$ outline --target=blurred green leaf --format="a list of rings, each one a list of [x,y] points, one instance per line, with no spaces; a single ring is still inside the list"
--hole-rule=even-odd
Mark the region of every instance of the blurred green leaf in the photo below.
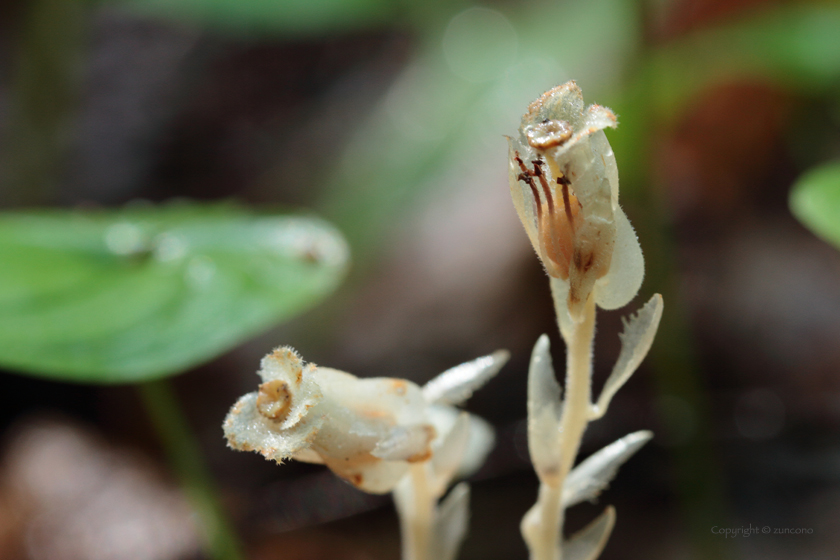
[[[840,5],[825,3],[805,3],[784,6],[731,23],[703,30],[654,50],[640,69],[638,79],[650,81],[657,111],[667,117],[679,114],[686,101],[699,91],[712,84],[734,79],[740,80],[749,79],[770,80],[793,90],[819,93],[840,83],[840,49],[838,45],[838,31],[840,27]]]
[[[323,33],[329,31],[357,28],[389,21],[396,15],[399,3],[394,0],[177,0],[123,0],[131,7],[142,13],[191,23],[227,32],[246,34],[278,34],[298,36]]]
[[[315,304],[335,288],[346,270],[347,246],[335,229],[319,219],[292,216],[256,215],[231,205],[183,204],[137,207],[116,211],[65,212],[51,211],[0,214],[0,364],[8,368],[66,380],[107,383],[136,381],[174,374],[219,355],[266,328]]]
[[[820,237],[840,248],[840,161],[823,165],[807,172],[796,181],[790,196],[790,204],[793,214],[805,225]]]

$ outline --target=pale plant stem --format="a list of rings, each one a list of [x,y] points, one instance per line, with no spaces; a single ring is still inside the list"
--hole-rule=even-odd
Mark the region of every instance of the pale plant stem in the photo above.
[[[409,475],[412,483],[412,497],[410,505],[412,511],[400,516],[403,530],[403,560],[432,560],[431,553],[432,526],[434,521],[437,498],[430,492],[428,476],[428,467],[426,463],[416,463],[411,466]]]
[[[565,479],[573,467],[583,434],[587,426],[591,399],[592,350],[595,321],[595,301],[590,297],[585,306],[583,321],[574,324],[564,336],[567,348],[567,365],[564,406],[559,429],[560,460],[558,483],[556,489],[542,484],[538,501],[542,511],[540,533],[540,542],[532,552],[532,560],[562,560],[562,529],[564,517],[564,509],[562,505],[562,491]],[[565,299],[555,298],[557,317],[566,310],[558,307],[565,304]]]
[[[540,486],[537,505],[540,511],[539,515],[540,523],[538,537],[532,544],[531,555],[531,560],[558,560],[559,540],[562,512],[561,502],[562,496],[562,486],[553,487],[543,483]]]

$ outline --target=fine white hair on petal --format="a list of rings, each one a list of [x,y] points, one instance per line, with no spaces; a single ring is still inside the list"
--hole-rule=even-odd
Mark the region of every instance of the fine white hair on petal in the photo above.
[[[323,423],[323,418],[315,415],[309,415],[290,429],[280,430],[274,422],[266,418],[259,413],[256,406],[258,393],[249,393],[238,400],[227,416],[223,426],[229,446],[242,451],[257,451],[267,459],[279,462],[291,458],[294,454],[307,447]]]
[[[258,392],[246,394],[233,406],[224,423],[224,431],[230,446],[236,449],[257,452],[276,462],[291,458],[307,462],[324,464],[337,475],[362,490],[373,493],[389,493],[407,473],[412,464],[428,462],[439,451],[439,460],[423,468],[438,467],[440,481],[436,482],[441,494],[454,476],[467,474],[480,466],[493,444],[493,429],[478,418],[465,414],[448,405],[429,403],[422,388],[407,380],[391,378],[358,378],[346,372],[307,364],[289,347],[279,347],[263,359],[259,373],[263,381]],[[445,372],[433,393],[438,402],[461,402],[497,372],[508,357],[507,351],[500,351]]]
[[[472,360],[449,369],[429,381],[423,388],[423,395],[427,402],[438,404],[457,405],[466,401],[476,390],[482,386],[498,372],[508,360],[511,355],[505,350],[498,350],[492,354]]]
[[[321,389],[313,379],[311,373],[317,367],[312,364],[305,364],[295,350],[290,347],[278,347],[261,360],[261,366],[258,374],[264,382],[283,381],[291,394],[291,403],[288,413],[283,421],[276,428],[282,430],[290,428],[303,419],[309,409],[318,403],[322,398]]]

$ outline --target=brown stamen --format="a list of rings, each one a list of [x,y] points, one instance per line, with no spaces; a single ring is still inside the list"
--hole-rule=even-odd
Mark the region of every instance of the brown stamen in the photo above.
[[[532,173],[525,165],[518,152],[515,152],[515,159],[523,172],[518,175],[517,179],[526,182],[531,189],[533,198],[535,203],[538,217],[542,214],[542,206],[540,198],[532,177]]]
[[[553,196],[541,167],[542,163],[540,160],[535,160],[531,162],[534,168],[532,174],[538,178],[539,180],[546,198],[548,206],[548,213],[553,216],[554,210]]]
[[[561,186],[565,213],[571,230],[574,232],[574,216],[572,212],[569,194],[569,189],[570,181],[564,174],[556,179],[557,183]]]

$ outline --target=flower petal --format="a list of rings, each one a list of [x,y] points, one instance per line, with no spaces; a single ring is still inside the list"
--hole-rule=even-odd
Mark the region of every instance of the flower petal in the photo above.
[[[310,374],[316,367],[311,364],[305,365],[299,355],[291,347],[279,347],[263,358],[258,374],[265,383],[277,380],[285,383],[291,397],[290,407],[287,414],[276,428],[283,430],[290,428],[302,420],[310,409],[320,401],[322,397],[321,389]]]
[[[332,472],[361,490],[369,493],[380,494],[391,492],[400,480],[404,478],[410,467],[409,463],[402,461],[383,461],[369,454],[361,457],[356,461],[346,462],[325,456],[325,463]]]
[[[615,213],[615,224],[616,228],[615,245],[609,270],[606,275],[597,281],[595,291],[595,299],[598,306],[604,309],[617,309],[629,303],[638,292],[644,278],[644,260],[639,242],[633,229],[623,210],[619,207]]]
[[[443,494],[445,490],[454,478],[462,462],[470,437],[470,429],[471,425],[469,415],[465,412],[461,412],[455,422],[439,443],[435,446],[431,461],[431,468],[434,480],[432,493],[439,496]]]
[[[323,417],[319,415],[309,415],[289,429],[280,429],[276,423],[259,414],[256,405],[258,393],[248,393],[238,400],[226,417],[223,427],[229,446],[235,449],[246,451],[257,451],[267,459],[279,462],[290,458],[297,452],[308,447],[323,423]]]
[[[426,402],[419,386],[408,380],[392,378],[358,378],[348,373],[330,368],[318,367],[313,376],[321,387],[325,399],[343,406],[364,418],[387,418],[391,424],[408,425],[424,423]]]
[[[469,436],[458,463],[457,471],[451,478],[461,478],[469,476],[480,468],[495,442],[494,430],[488,423],[479,417],[471,414],[467,414]],[[463,413],[456,408],[445,406],[436,405],[429,408],[429,418],[442,439],[433,444],[433,462],[441,451],[441,447],[449,447],[445,438],[455,430]],[[447,450],[443,450],[444,455],[448,454]]]
[[[509,184],[512,200],[517,214],[536,253],[540,255],[538,236],[538,219],[533,196],[529,186],[518,178],[522,172],[515,159],[517,151],[524,161],[531,161],[533,151],[530,147],[524,146],[520,140],[508,137],[509,151]]]
[[[546,119],[567,121],[574,129],[578,129],[583,123],[583,114],[584,104],[582,92],[574,81],[570,81],[553,88],[545,93],[529,105],[528,112],[522,119],[523,124],[532,124],[541,122]]]
[[[403,461],[414,462],[428,459],[431,455],[430,445],[435,435],[435,430],[431,425],[425,424],[407,426],[395,426],[386,437],[378,441],[370,454],[381,459],[392,461]]]

